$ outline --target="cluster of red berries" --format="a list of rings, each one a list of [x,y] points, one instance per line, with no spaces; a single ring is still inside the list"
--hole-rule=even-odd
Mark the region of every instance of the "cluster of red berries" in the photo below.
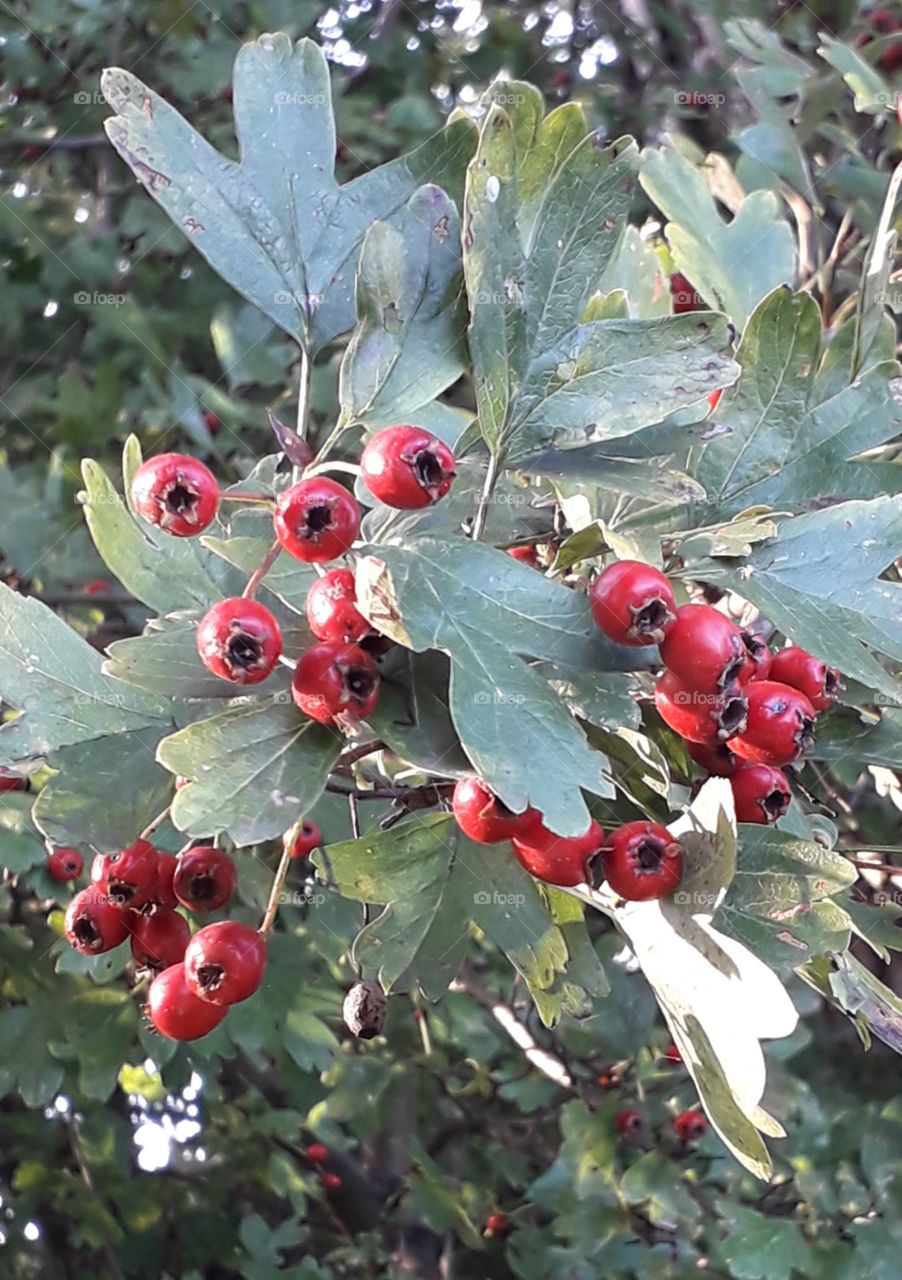
[[[708,1121],[703,1111],[696,1109],[689,1109],[674,1117],[671,1127],[682,1144],[689,1145],[701,1140],[707,1131]],[[622,1136],[633,1139],[637,1138],[642,1132],[645,1126],[645,1121],[641,1112],[633,1108],[626,1108],[618,1112],[615,1121],[615,1127]]]
[[[329,1156],[328,1148],[322,1143],[310,1143],[305,1150],[305,1154],[310,1162],[317,1168],[321,1184],[326,1192],[334,1192],[340,1189],[343,1184],[341,1176],[336,1173],[325,1170],[323,1167]]]
[[[626,645],[658,645],[664,670],[655,687],[655,704],[664,722],[687,742],[690,755],[711,774],[730,778],[739,822],[773,823],[786,812],[792,796],[781,767],[795,762],[813,745],[815,717],[834,703],[841,689],[839,673],[800,647],[791,646],[773,653],[759,636],[740,628],[721,612],[707,604],[688,604],[678,608],[668,579],[654,567],[635,561],[621,561],[604,570],[591,585],[590,598],[594,620],[609,638]]]
[[[305,651],[296,662],[292,683],[293,698],[300,710],[317,722],[349,729],[372,714],[379,695],[379,672],[375,658],[365,646],[374,631],[357,607],[353,573],[347,568],[330,569],[309,591],[306,606],[309,626],[319,642]],[[381,431],[365,446],[360,461],[361,475],[372,495],[390,507],[406,510],[423,508],[447,495],[454,478],[454,457],[448,447],[425,429],[400,424]],[[359,533],[361,515],[357,500],[342,485],[322,475],[311,475],[280,493],[274,501],[274,530],[279,546],[301,562],[320,565],[347,554]],[[240,685],[257,684],[269,675],[282,656],[282,633],[272,612],[249,597],[233,597],[215,604],[199,622],[196,645],[202,662],[216,676]],[[214,519],[222,497],[215,477],[201,461],[185,455],[163,454],[145,462],[137,471],[130,487],[133,506],[146,521],[181,538],[201,533]]]

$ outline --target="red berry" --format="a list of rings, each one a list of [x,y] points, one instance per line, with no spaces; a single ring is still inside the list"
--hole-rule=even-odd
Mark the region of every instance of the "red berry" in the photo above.
[[[70,903],[65,914],[65,936],[71,945],[84,954],[91,955],[109,951],[125,940],[128,930],[126,911],[120,904],[114,901],[98,886],[92,885],[78,892]]]
[[[673,313],[678,314],[696,311],[702,308],[704,303],[687,278],[681,272],[674,272],[670,277],[669,283],[673,302]]]
[[[733,753],[724,742],[718,742],[711,744],[703,744],[687,742],[686,749],[691,758],[712,776],[731,777],[739,762]]]
[[[707,400],[710,412],[714,412],[716,409],[721,399],[723,393],[723,389],[717,389],[708,395]]]
[[[667,1061],[674,1064],[683,1064],[683,1058],[681,1052],[675,1043],[671,1042],[665,1051],[664,1056]]]
[[[358,504],[349,492],[333,480],[321,476],[303,480],[284,491],[277,498],[274,519],[275,532],[281,546],[297,559],[309,563],[321,563],[335,559],[348,551],[359,533],[360,515]]]
[[[731,779],[737,822],[767,824],[774,823],[785,814],[791,802],[791,794],[786,778],[780,769],[767,765],[745,764],[738,768]]]
[[[266,678],[276,665],[282,650],[281,631],[275,618],[269,610],[255,601],[234,597],[218,602],[201,619],[197,632],[197,649],[204,666],[219,678],[242,684],[255,684]]]
[[[28,779],[14,773],[5,767],[0,766],[0,793],[27,789]]]
[[[659,899],[672,893],[679,887],[683,870],[683,848],[662,824],[646,821],[636,821],[624,825],[610,834],[602,856],[602,864],[605,877],[611,889],[626,901],[645,901]]]
[[[677,615],[674,593],[666,577],[652,566],[637,561],[622,560],[607,567],[593,582],[590,591],[590,604],[595,624],[611,639],[619,643],[635,646],[660,644],[675,622]]]
[[[315,1165],[322,1164],[328,1157],[328,1149],[324,1144],[318,1143],[312,1143],[306,1147],[305,1153],[309,1161]]]
[[[247,999],[260,987],[265,971],[267,958],[266,943],[253,928],[235,921],[227,920],[202,927],[191,939],[186,950],[184,962],[186,978],[189,988],[199,997],[216,1005],[232,1005]]]
[[[109,593],[112,589],[112,585],[108,580],[99,578],[90,581],[86,584],[84,590],[86,595],[104,595]]]
[[[211,436],[216,436],[221,431],[221,424],[215,413],[210,410],[205,410],[203,413],[204,422]]]
[[[290,848],[290,856],[294,859],[301,859],[305,858],[322,843],[321,831],[317,824],[308,819],[304,819],[302,823],[284,834],[283,839],[283,848]]]
[[[507,549],[507,554],[519,562],[524,563],[533,568],[539,569],[541,566],[537,549],[534,545],[521,546],[511,547]]]
[[[536,816],[521,836],[513,838],[513,848],[518,861],[531,875],[544,882],[556,885],[572,886],[588,882],[590,874],[590,862],[604,845],[604,832],[597,822],[592,820],[585,834],[575,837],[564,837],[551,832]]]
[[[156,908],[145,914],[141,911],[132,913],[131,924],[131,949],[133,958],[139,966],[157,970],[165,969],[182,961],[190,938],[190,928],[184,917],[174,910]]]
[[[169,852],[158,851],[156,876],[152,896],[152,900],[159,906],[170,909],[178,906],[178,900],[174,891],[174,878],[178,865],[178,859]]]
[[[747,724],[745,730],[728,742],[730,747],[741,759],[755,763],[781,766],[793,762],[813,745],[815,712],[811,703],[803,693],[783,683],[768,680],[751,682],[744,689],[748,704]]]
[[[107,855],[97,854],[93,861],[91,871],[91,881],[112,899],[127,907],[137,907],[149,901],[154,894],[158,869],[158,852],[148,840],[140,839],[126,848]]]
[[[228,1008],[199,999],[188,987],[184,965],[179,963],[164,970],[155,977],[149,988],[146,1010],[155,1029],[167,1038],[180,1041],[188,1041],[200,1038],[212,1031],[225,1017]]]
[[[615,1121],[618,1132],[626,1136],[635,1136],[642,1130],[644,1123],[642,1115],[637,1109],[627,1108],[618,1112]]]
[[[136,471],[131,484],[132,503],[143,519],[171,534],[182,537],[197,535],[210,525],[216,514],[219,503],[219,487],[211,471],[199,460],[188,455],[165,453],[148,460]]]
[[[673,1119],[673,1129],[682,1142],[694,1142],[700,1140],[706,1133],[708,1122],[704,1113],[696,1108],[684,1112]]]
[[[310,630],[320,640],[336,642],[357,643],[370,633],[372,629],[369,623],[356,606],[356,587],[353,573],[347,568],[337,568],[328,571],[311,586],[306,599],[306,614]]]
[[[486,1237],[504,1239],[510,1235],[514,1225],[508,1215],[497,1211],[487,1217],[483,1233]]]
[[[321,1179],[323,1187],[327,1191],[336,1191],[342,1187],[342,1178],[337,1174],[329,1172],[323,1174]]]
[[[735,685],[735,692],[697,692],[684,686],[672,672],[666,670],[655,685],[655,705],[665,723],[688,742],[713,745],[730,738],[745,727],[747,711],[745,689]]]
[[[367,717],[375,708],[379,692],[379,672],[373,657],[358,645],[322,642],[307,649],[298,661],[292,681],[292,693],[299,710],[320,723],[350,726]]]
[[[452,811],[459,827],[471,839],[480,844],[492,844],[510,839],[530,827],[537,816],[535,811],[528,809],[520,814],[513,813],[488,787],[480,778],[471,777],[462,779],[456,783],[452,797]]]
[[[830,667],[807,651],[797,646],[790,646],[776,653],[773,657],[770,670],[770,679],[790,686],[804,693],[817,712],[827,710],[835,701],[842,689],[840,675],[837,669]]]
[[[409,510],[425,507],[440,500],[450,490],[455,474],[455,460],[452,452],[443,442],[424,429],[408,425],[397,425],[381,431],[370,440],[364,449],[360,459],[361,475],[369,490],[380,502],[395,508]]]
[[[739,679],[746,659],[746,652],[740,629],[727,617],[710,606],[702,604],[689,604],[678,608],[675,621],[660,644],[661,660],[686,688],[699,692],[726,692]]]
[[[48,857],[47,868],[51,877],[58,882],[64,882],[81,877],[84,867],[83,855],[76,849],[65,847],[61,847],[54,850]]]
[[[214,910],[226,904],[234,893],[237,882],[237,872],[233,860],[223,851],[212,846],[202,845],[193,848],[179,858],[173,880],[173,891],[179,903],[194,912],[204,912]]]
[[[745,653],[745,660],[738,678],[742,684],[750,679],[760,680],[769,678],[772,664],[772,656],[769,648],[765,640],[748,629],[742,629],[741,635]]]

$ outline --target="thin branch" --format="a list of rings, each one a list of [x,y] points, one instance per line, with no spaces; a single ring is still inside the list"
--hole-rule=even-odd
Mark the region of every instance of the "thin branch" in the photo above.
[[[272,545],[261,563],[253,573],[242,593],[242,598],[250,600],[254,599],[256,592],[266,575],[273,566],[281,551],[281,544],[277,539]]]
[[[285,881],[292,861],[291,852],[291,842],[286,842],[276,871],[264,916],[258,931],[261,936],[265,938],[274,925]]]

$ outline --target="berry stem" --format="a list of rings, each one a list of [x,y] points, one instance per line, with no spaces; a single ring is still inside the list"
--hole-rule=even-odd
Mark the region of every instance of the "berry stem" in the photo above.
[[[360,465],[339,461],[328,461],[312,464],[305,469],[305,477],[309,477],[330,472],[343,472],[357,477],[360,473]]]
[[[312,364],[307,348],[306,343],[302,343],[300,357],[300,369],[296,426],[296,432],[301,441],[307,441],[307,422],[312,371]],[[292,469],[292,483],[296,483],[300,480],[304,469],[296,465]]]
[[[274,924],[283,887],[292,861],[291,852],[291,843],[287,842],[277,867],[270,894],[262,922],[257,931],[263,938],[270,932]]]
[[[898,874],[902,875],[902,865],[896,865],[880,862],[873,862],[860,858],[846,854],[847,859],[855,866],[862,870],[881,872],[886,872],[892,874]]]
[[[266,575],[273,566],[281,551],[281,545],[277,539],[272,545],[261,563],[253,573],[242,593],[242,598],[250,600],[254,599],[257,590]]]
[[[501,466],[501,453],[493,453],[490,458],[478,507],[474,518],[470,536],[473,541],[479,540],[484,530],[487,518],[489,505],[495,487],[500,476]]]
[[[139,840],[148,840],[157,828],[169,817],[171,809],[171,803],[148,824],[140,834]]]
[[[335,426],[320,447],[307,470],[309,472],[312,468],[316,467],[326,459],[334,446],[351,424],[343,418],[339,418]]]
[[[253,493],[220,491],[220,501],[243,502],[267,504],[273,505],[274,499],[271,495]]]

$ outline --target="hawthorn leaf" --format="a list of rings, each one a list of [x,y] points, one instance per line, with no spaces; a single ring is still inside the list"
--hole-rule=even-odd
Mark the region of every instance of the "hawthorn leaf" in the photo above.
[[[841,74],[844,81],[853,94],[855,111],[877,116],[885,115],[888,106],[895,106],[896,98],[879,72],[854,49],[842,41],[822,32],[820,37],[822,43],[816,51],[826,62]]]
[[[850,952],[843,950],[818,957],[798,971],[801,977],[850,1018],[867,1048],[871,1033],[886,1044],[898,1054],[902,1054],[902,1000],[888,987],[877,978]]]
[[[852,369],[856,375],[879,346],[881,337],[885,330],[886,305],[890,280],[895,264],[898,235],[895,223],[895,211],[902,185],[902,166],[897,166],[891,175],[882,198],[882,207],[864,261],[855,317]]]
[[[795,1274],[811,1274],[810,1267],[809,1246],[796,1222],[767,1215],[723,1197],[717,1204],[718,1212],[728,1228],[720,1245],[720,1250],[729,1267],[729,1274],[739,1280],[791,1280]]]
[[[462,748],[450,715],[448,690],[449,665],[445,655],[435,652],[418,654],[397,647],[383,662],[379,702],[368,720],[374,731],[402,760],[422,771],[448,778],[460,778],[470,774],[473,770]]]
[[[241,688],[211,674],[203,665],[198,655],[196,638],[198,614],[183,613],[179,615],[151,620],[143,634],[114,642],[108,648],[109,655],[103,664],[103,674],[133,687],[178,699],[234,698]]]
[[[892,769],[902,770],[902,710],[892,707],[885,707],[878,712],[870,711],[858,713],[851,708],[834,707],[826,715],[818,718],[816,741],[810,753],[814,759],[830,762],[853,760],[858,766],[883,765]]]

